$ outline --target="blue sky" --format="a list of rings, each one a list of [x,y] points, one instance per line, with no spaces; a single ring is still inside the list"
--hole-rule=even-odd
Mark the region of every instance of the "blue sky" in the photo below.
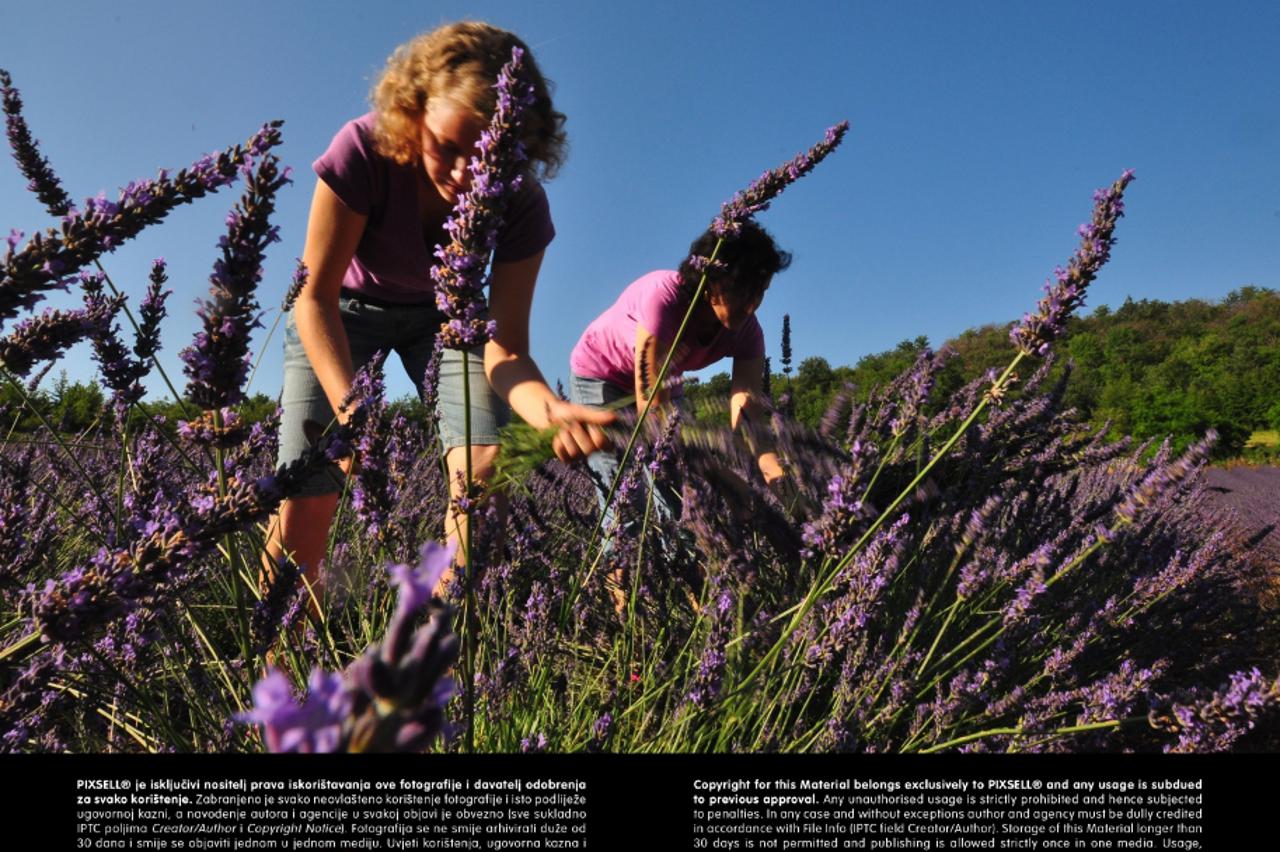
[[[771,289],[759,313],[776,364],[782,314],[791,313],[796,361],[818,354],[839,365],[924,334],[936,345],[972,325],[1013,320],[1035,304],[1044,278],[1074,250],[1075,227],[1089,215],[1092,191],[1131,167],[1137,171],[1113,259],[1088,296],[1089,307],[1135,299],[1217,298],[1246,283],[1280,289],[1280,67],[1275,60],[1280,4],[1268,2],[765,2],[362,2],[132,2],[67,2],[5,3],[0,58],[24,96],[29,124],[73,197],[92,196],[243,140],[268,118],[285,119],[283,156],[298,178],[278,201],[283,242],[272,248],[260,297],[269,329],[301,249],[312,184],[310,165],[344,121],[366,111],[367,93],[386,56],[407,38],[445,21],[474,16],[517,31],[533,48],[568,118],[572,152],[562,175],[547,186],[559,235],[548,251],[532,315],[533,353],[550,381],[567,377],[567,357],[581,330],[640,273],[673,266],[729,194],[818,139],[827,126],[847,117],[853,126],[843,147],[760,217],[796,260]],[[237,197],[226,191],[171,214],[171,218],[105,260],[109,273],[137,301],[152,256],[170,262],[171,318],[164,331],[162,363],[180,379],[177,353],[195,333],[194,300],[204,293],[225,212]],[[0,166],[0,228],[32,232],[51,224],[8,161]],[[264,353],[252,390],[279,392],[281,341],[255,338]],[[90,355],[81,346],[63,360],[72,379],[92,376]],[[392,368],[391,393],[406,393],[410,385]]]

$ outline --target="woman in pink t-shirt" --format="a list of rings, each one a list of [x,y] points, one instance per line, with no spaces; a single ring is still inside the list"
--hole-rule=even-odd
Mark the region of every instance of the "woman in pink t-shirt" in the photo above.
[[[378,351],[396,352],[419,387],[442,316],[436,306],[430,274],[433,246],[449,242],[443,226],[471,179],[467,165],[494,109],[496,76],[515,46],[525,50],[525,68],[536,93],[521,140],[530,159],[525,184],[509,205],[491,267],[488,310],[497,334],[470,356],[470,403],[464,407],[461,354],[447,349],[441,365],[438,394],[442,441],[454,496],[469,454],[473,476],[483,483],[494,473],[499,428],[509,406],[538,428],[556,427],[555,452],[564,461],[580,458],[608,444],[599,427],[613,416],[564,402],[549,388],[529,353],[528,315],[544,249],[554,235],[546,198],[536,178],[550,176],[565,157],[564,116],[553,108],[548,85],[524,43],[512,33],[475,21],[442,26],[405,44],[392,55],[372,94],[373,112],[344,126],[314,165],[317,177],[303,257],[310,274],[287,320],[280,463],[290,462],[337,416],[358,369]],[[299,495],[285,502],[270,528],[267,570],[287,551],[315,583],[339,495],[341,476],[336,469],[318,474]],[[461,538],[466,515],[452,515],[445,524],[449,539]],[[469,445],[463,434],[467,418],[472,426]]]
[[[753,221],[746,221],[738,235],[725,238],[692,317],[678,343],[675,338],[689,306],[688,301],[702,275],[686,258],[680,269],[649,272],[628,286],[615,303],[588,326],[571,354],[571,399],[583,405],[600,406],[634,394],[638,411],[644,411],[646,395],[656,387],[656,376],[675,343],[668,378],[699,369],[726,358],[733,358],[730,398],[730,426],[736,430],[744,419],[763,423],[769,410],[763,401],[764,337],[755,313],[774,274],[789,267],[791,255],[778,249],[770,234]],[[619,466],[616,455],[607,451],[590,456],[589,465],[608,490]],[[764,448],[758,455],[758,466],[767,483],[773,484],[786,474],[773,448]],[[719,238],[708,230],[690,246],[689,256],[709,256]],[[669,390],[657,387],[656,407],[669,403]]]

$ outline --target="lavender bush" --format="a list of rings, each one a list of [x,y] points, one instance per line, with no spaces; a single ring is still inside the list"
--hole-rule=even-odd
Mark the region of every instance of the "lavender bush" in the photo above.
[[[924,352],[909,371],[856,406],[840,394],[816,432],[799,426],[781,405],[767,428],[793,473],[790,493],[766,490],[754,471],[753,437],[684,415],[622,427],[634,439],[613,496],[614,520],[605,525],[585,471],[548,460],[512,477],[505,530],[490,516],[471,541],[473,616],[456,630],[432,589],[451,555],[437,546],[448,498],[431,424],[396,419],[372,370],[360,376],[349,422],[293,467],[273,471],[275,420],[249,425],[239,411],[274,196],[288,177],[269,151],[280,139],[277,125],[188,169],[76,207],[37,148],[8,75],[0,74],[9,139],[32,188],[62,225],[27,241],[15,233],[0,264],[1,377],[22,399],[67,344],[90,342],[115,412],[83,434],[14,431],[21,410],[6,411],[0,455],[0,743],[8,751],[477,750],[939,751],[1214,750],[1273,746],[1277,704],[1275,616],[1260,606],[1256,530],[1217,523],[1203,469],[1212,435],[1180,456],[1163,447],[1109,441],[1063,408],[1063,380],[1051,381],[1055,339],[1112,251],[1130,172],[1100,192],[1076,253],[1052,278],[1038,307],[1014,327],[1008,369],[979,379],[944,400],[933,389],[950,353]],[[171,208],[239,181],[244,185],[218,248],[200,333],[184,352],[190,413],[178,426],[134,415],[161,336],[165,279],[159,263],[135,315],[96,260]],[[295,566],[260,567],[266,517],[313,469],[356,449],[363,467],[341,502],[318,619]],[[723,228],[754,214],[839,142],[839,126],[811,153],[767,174],[723,208]],[[33,306],[53,287],[81,288],[84,309],[32,316]],[[656,511],[649,484],[680,495],[677,518]],[[471,644],[472,663],[450,682],[461,639]],[[480,313],[460,306],[458,333],[469,333]],[[121,338],[119,317],[137,325],[131,343]]]

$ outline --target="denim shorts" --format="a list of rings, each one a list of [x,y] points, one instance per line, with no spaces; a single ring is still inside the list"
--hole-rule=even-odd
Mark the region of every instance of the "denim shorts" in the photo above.
[[[619,472],[623,447],[619,446],[611,450],[602,450],[591,454],[587,460],[588,474],[596,485],[598,502],[605,514],[606,528],[612,525],[615,514],[612,506],[605,506],[605,499]],[[631,395],[632,391],[622,389],[604,380],[576,375],[571,369],[570,380],[570,400],[576,404],[599,408]],[[667,484],[655,490],[655,506],[660,515],[670,518],[680,516],[680,496]],[[646,468],[645,475],[650,488],[654,485],[653,475]]]
[[[378,351],[395,352],[419,393],[443,316],[434,303],[396,305],[368,300],[343,292],[339,300],[339,309],[356,371],[369,362]],[[334,413],[301,344],[292,311],[285,322],[284,345],[284,375],[278,464],[288,464],[301,456],[334,422]],[[468,365],[471,418],[471,445],[498,445],[500,428],[509,420],[509,408],[491,389],[483,370],[483,345],[468,352]],[[444,349],[438,384],[438,425],[443,450],[466,445],[462,357],[461,351]],[[335,464],[313,476],[300,491],[300,497],[337,492],[343,488],[343,476]]]

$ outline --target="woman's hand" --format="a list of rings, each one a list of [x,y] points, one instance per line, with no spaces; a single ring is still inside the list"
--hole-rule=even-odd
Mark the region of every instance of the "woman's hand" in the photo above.
[[[611,443],[600,427],[614,422],[617,416],[612,412],[582,406],[556,399],[547,403],[546,414],[549,425],[559,429],[553,441],[553,451],[559,460],[569,462],[584,458],[596,451],[609,448]]]

